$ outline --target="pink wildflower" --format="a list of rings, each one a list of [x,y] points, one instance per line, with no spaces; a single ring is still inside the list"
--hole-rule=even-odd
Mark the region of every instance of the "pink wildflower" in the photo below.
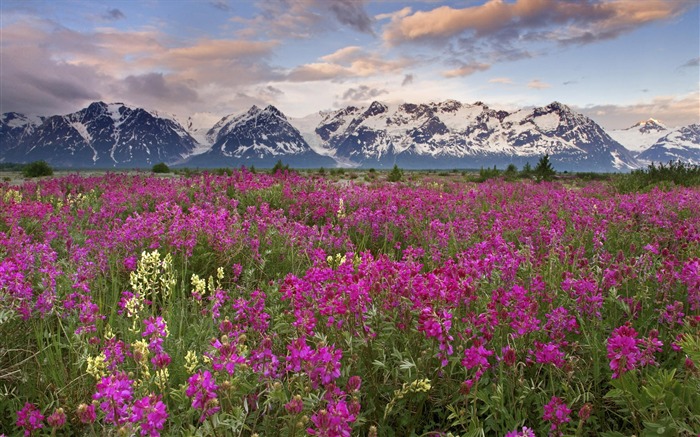
[[[156,395],[152,394],[135,401],[133,406],[131,420],[132,423],[139,423],[140,427],[140,435],[147,436],[159,437],[162,430],[168,417],[166,406],[162,401],[161,395]]]
[[[211,373],[205,370],[192,375],[188,380],[188,386],[185,392],[187,396],[193,398],[192,405],[193,408],[202,411],[199,421],[202,422],[208,417],[220,410],[218,402],[216,391],[218,387],[212,377]]]
[[[24,435],[29,436],[36,430],[43,428],[43,423],[44,417],[38,407],[31,403],[27,402],[21,410],[17,411],[17,415],[16,426],[24,429]]]
[[[550,430],[550,434],[563,435],[560,426],[571,421],[570,416],[571,411],[563,400],[553,395],[550,402],[544,406],[543,420],[551,423]]]

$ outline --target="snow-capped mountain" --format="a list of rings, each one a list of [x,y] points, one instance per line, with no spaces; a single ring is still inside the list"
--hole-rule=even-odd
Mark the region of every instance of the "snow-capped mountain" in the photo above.
[[[43,123],[43,117],[34,117],[14,112],[11,112],[0,115],[0,162],[5,155],[15,153],[15,150],[23,140],[26,137],[32,134],[37,127]]]
[[[367,107],[349,106],[336,111],[319,114],[320,121],[312,136],[309,132],[308,120],[303,128],[308,142],[316,144],[317,149],[331,151],[330,156],[364,166],[386,167],[395,164],[408,168],[477,168],[481,166],[534,163],[544,154],[549,154],[555,167],[560,170],[589,171],[624,171],[639,166],[630,152],[607,135],[603,129],[590,119],[557,102],[541,108],[524,109],[513,112],[492,109],[480,102],[471,105],[449,100],[438,103],[389,105],[375,101]]]
[[[482,102],[469,104],[448,100],[426,104],[373,102],[366,106],[350,106],[336,110],[318,112],[302,118],[289,119],[274,106],[252,107],[246,112],[218,118],[208,113],[199,113],[185,118],[117,103],[111,104],[96,102],[74,114],[34,117],[9,112],[0,116],[0,162],[28,162],[42,159],[58,167],[149,167],[158,162],[194,167],[272,166],[279,160],[293,167],[330,167],[337,166],[386,168],[396,164],[404,168],[466,168],[534,164],[546,153],[557,171],[628,171],[652,161],[684,160],[690,162],[700,162],[696,152],[700,149],[697,124],[671,132],[662,124],[652,119],[613,134],[618,142],[590,119],[557,102],[545,106],[509,111],[491,108]],[[659,138],[637,158],[622,143],[625,131],[628,138]],[[635,150],[642,150],[639,139],[626,143]]]
[[[159,116],[140,108],[133,108],[120,103],[107,104],[102,102],[95,102],[80,111],[66,115],[57,115],[25,123],[21,132],[5,135],[6,129],[18,124],[21,117],[4,115],[0,124],[0,129],[3,133],[0,159],[9,162],[29,162],[37,160],[44,160],[53,165],[64,167],[142,167],[161,162],[176,163],[181,161],[196,149],[197,143],[176,120]]]
[[[634,153],[640,153],[648,149],[662,137],[670,132],[667,126],[657,120],[651,118],[645,121],[641,121],[630,127],[625,129],[618,129],[609,131],[609,135],[615,140]]]
[[[270,105],[262,109],[254,105],[246,113],[224,117],[206,133],[206,140],[213,144],[209,150],[199,155],[191,157],[187,162],[188,166],[216,167],[247,165],[267,166],[281,160],[293,167],[311,167],[334,166],[336,162],[331,158],[317,154],[304,139],[298,130],[291,125],[285,116],[276,108]]]
[[[637,157],[641,160],[659,163],[665,163],[678,160],[695,165],[700,165],[700,124],[692,124],[672,131],[662,137],[650,147]]]

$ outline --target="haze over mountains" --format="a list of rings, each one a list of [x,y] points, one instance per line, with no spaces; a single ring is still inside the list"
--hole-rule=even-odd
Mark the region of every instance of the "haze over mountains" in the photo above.
[[[494,109],[481,102],[469,104],[448,100],[429,104],[387,104],[376,101],[366,106],[350,106],[336,110],[319,112],[303,118],[289,118],[272,105],[262,108],[254,106],[244,113],[225,116],[210,127],[195,116],[182,120],[170,115],[116,103],[96,102],[72,114],[40,117],[10,112],[0,115],[0,162],[27,162],[43,160],[57,167],[80,168],[146,168],[160,162],[191,167],[232,167],[247,166],[270,167],[280,160],[294,168],[345,167],[386,168],[396,164],[403,168],[468,168],[533,164],[548,153],[556,170],[609,172],[626,171],[654,162],[683,161],[700,165],[700,126],[695,124],[672,130],[653,118],[626,129],[607,132],[592,120],[558,102],[542,107],[526,108],[510,112]]]

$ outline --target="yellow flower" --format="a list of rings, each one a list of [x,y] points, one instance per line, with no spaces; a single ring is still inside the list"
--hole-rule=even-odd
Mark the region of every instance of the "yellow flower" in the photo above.
[[[104,354],[105,353],[101,353],[95,357],[87,357],[87,368],[86,372],[92,376],[97,380],[101,379],[102,377],[106,376],[106,358]]]
[[[199,364],[199,361],[196,352],[189,350],[186,355],[185,358],[185,369],[189,372],[187,373],[193,374],[196,368]]]

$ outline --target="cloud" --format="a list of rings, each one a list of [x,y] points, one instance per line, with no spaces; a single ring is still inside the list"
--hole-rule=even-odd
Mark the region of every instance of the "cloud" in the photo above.
[[[700,66],[700,57],[696,57],[687,61],[687,62],[681,65],[680,68],[691,68]]]
[[[682,96],[657,96],[651,100],[627,105],[601,104],[575,108],[575,109],[602,124],[607,129],[621,129],[629,127],[641,120],[645,120],[651,117],[662,121],[670,126],[683,126],[695,123],[700,123],[700,92],[696,91]]]
[[[229,112],[230,97],[243,90],[261,85],[282,76],[267,61],[279,43],[274,41],[229,40],[204,38],[193,42],[179,42],[154,28],[126,31],[104,27],[89,31],[76,31],[49,20],[27,16],[3,26],[0,58],[14,60],[3,64],[0,86],[0,106],[3,112],[10,110],[35,114],[51,114],[72,112],[93,100],[124,101],[134,105],[156,108],[174,113],[212,110],[223,106]]]
[[[552,85],[543,82],[538,79],[535,79],[530,81],[527,85],[528,88],[535,89],[544,89],[552,87],[550,86]]]
[[[490,64],[480,63],[471,64],[463,65],[455,69],[453,69],[442,72],[442,75],[447,78],[461,77],[470,75],[475,73],[479,71],[484,71],[490,68]]]
[[[0,82],[0,112],[15,111],[30,114],[46,115],[71,112],[79,105],[87,101],[100,99],[107,79],[104,75],[90,66],[70,64],[54,57],[50,46],[51,40],[42,27],[47,22],[27,20],[29,21],[7,25],[2,28],[2,44],[0,44],[0,59],[12,59],[12,62],[2,62],[2,74]]]
[[[630,31],[649,23],[674,17],[693,6],[693,1],[637,0],[618,0],[608,1],[594,0],[571,2],[552,0],[518,0],[512,3],[499,0],[491,0],[482,5],[458,9],[447,6],[441,6],[431,10],[405,13],[394,15],[388,25],[384,27],[383,40],[392,45],[424,41],[443,41],[459,35],[468,35],[478,38],[492,38],[516,41],[523,39],[546,39],[564,43],[576,42],[585,43],[597,40],[613,38],[622,33]]]
[[[330,80],[341,81],[348,78],[359,77],[367,77],[387,73],[396,73],[415,62],[411,59],[406,58],[392,59],[387,59],[379,54],[366,52],[359,47],[351,46],[339,50],[331,54],[319,58],[322,62],[309,63],[297,67],[288,72],[286,76],[287,81],[297,82]]]
[[[278,88],[270,85],[265,86],[256,88],[257,94],[263,99],[268,101],[272,101],[284,95],[284,92]]]
[[[271,51],[277,44],[273,42],[263,41],[227,40],[216,40],[204,39],[194,45],[176,48],[168,50],[162,57],[167,63],[172,63],[177,64],[181,62],[187,63],[196,62],[213,62],[223,60],[231,61],[229,60],[245,57],[254,57],[264,55],[269,55]]]
[[[366,85],[360,85],[359,87],[347,89],[343,94],[341,98],[343,101],[350,102],[360,102],[368,100],[373,99],[381,95],[389,93],[386,89],[372,88]]]
[[[94,91],[87,88],[78,83],[58,78],[56,79],[49,77],[39,77],[32,75],[28,75],[25,80],[27,84],[33,87],[38,91],[42,92],[51,97],[62,100],[79,101],[98,98],[99,94]]]
[[[326,7],[333,13],[337,21],[350,27],[360,32],[373,34],[372,25],[372,20],[368,15],[364,9],[364,1],[358,0],[321,0]]]
[[[327,62],[334,63],[343,63],[350,62],[362,56],[363,51],[361,47],[357,46],[347,46],[349,47],[342,48],[331,54],[323,56],[320,59]]]
[[[126,18],[126,17],[123,12],[118,9],[115,8],[108,11],[102,16],[102,18],[109,21],[113,21],[122,19]]]
[[[696,5],[693,0],[578,0],[574,1],[552,0],[489,0],[483,3],[462,8],[444,5],[416,11],[409,7],[390,13],[376,15],[376,19],[382,21],[381,36],[385,44],[390,47],[417,45],[431,46],[443,53],[444,61],[449,65],[459,61],[459,66],[442,73],[447,77],[458,77],[475,73],[469,66],[484,65],[535,57],[551,51],[552,46],[562,47],[592,43],[603,40],[612,39],[651,23],[673,19]]]
[[[161,73],[148,73],[142,75],[126,77],[123,81],[125,95],[135,96],[139,96],[144,100],[158,102],[169,101],[184,104],[191,103],[198,100],[197,92],[182,83],[168,83],[165,76]]]
[[[497,77],[489,80],[489,83],[496,83],[500,84],[511,85],[515,83],[510,78],[504,77]]]
[[[342,78],[343,77],[348,77],[352,75],[349,69],[340,65],[331,63],[310,63],[295,68],[290,71],[285,79],[294,82],[323,81]]]
[[[309,38],[319,33],[336,30],[338,24],[362,33],[373,34],[373,27],[374,19],[368,15],[365,9],[365,0],[260,0],[256,3],[261,13],[251,19],[240,17],[234,17],[233,21],[244,24],[246,28],[243,32],[247,34],[269,35],[282,38]]]
[[[414,81],[414,75],[412,74],[406,74],[403,79],[401,85],[402,87],[413,83]]]
[[[226,12],[230,11],[232,9],[231,8],[227,0],[211,0],[207,3],[211,6],[221,11]]]

